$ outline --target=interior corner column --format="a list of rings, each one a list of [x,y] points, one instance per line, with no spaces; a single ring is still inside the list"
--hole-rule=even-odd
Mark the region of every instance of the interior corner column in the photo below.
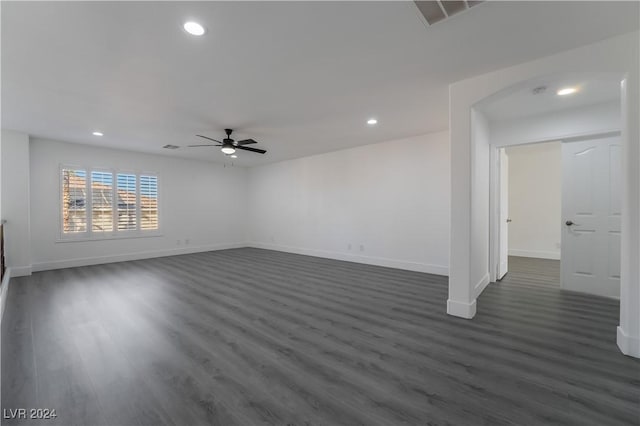
[[[638,92],[640,88],[639,76],[637,71],[628,75],[623,84],[622,98],[623,106],[623,137],[628,138],[623,146],[626,151],[623,156],[623,175],[625,176],[627,196],[622,198],[627,201],[623,206],[622,229],[621,241],[622,247],[620,293],[620,321],[617,331],[617,344],[621,351],[627,355],[640,358],[640,130],[637,118],[640,114],[639,100],[637,96],[627,96]]]
[[[2,201],[2,218],[7,221],[4,227],[6,258],[7,265],[11,270],[11,277],[31,275],[31,247],[30,224],[30,171],[29,136],[24,133],[2,129],[2,164],[1,169],[2,177],[1,181],[2,187],[1,191]]]
[[[452,109],[450,132],[451,168],[450,256],[449,263],[449,289],[447,305],[447,314],[468,319],[474,318],[476,311],[476,301],[471,289],[470,278],[471,252],[471,150],[469,134],[470,124],[468,114],[455,114]]]

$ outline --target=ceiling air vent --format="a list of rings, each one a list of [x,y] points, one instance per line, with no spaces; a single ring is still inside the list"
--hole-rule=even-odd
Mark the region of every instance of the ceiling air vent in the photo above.
[[[453,0],[419,1],[414,1],[414,2],[429,25],[432,25],[456,14],[464,11],[483,2],[484,1],[458,0]]]
[[[168,149],[172,149],[172,150],[180,148],[179,147],[179,146],[168,144],[164,146],[163,147],[163,148]]]
[[[543,94],[547,90],[547,86],[539,86],[532,89],[532,93],[535,95]]]

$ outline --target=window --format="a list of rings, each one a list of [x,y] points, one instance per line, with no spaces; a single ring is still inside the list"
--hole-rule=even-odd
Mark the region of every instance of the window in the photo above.
[[[92,208],[92,232],[109,232],[113,230],[113,177],[112,173],[108,172],[92,171],[91,176]]]
[[[117,176],[118,202],[118,230],[135,230],[137,227],[137,198],[136,175],[130,174],[123,174],[119,173]]]
[[[140,199],[141,221],[141,229],[144,230],[158,229],[158,182],[156,176],[146,175],[140,175]]]
[[[79,169],[62,169],[62,189],[63,197],[62,201],[63,207],[63,233],[67,233],[71,234],[78,233],[83,233],[87,231],[86,192],[87,194],[86,171]]]
[[[159,229],[158,178],[152,174],[143,174],[84,168],[61,167],[61,193],[62,215],[61,238],[66,239],[86,239],[149,235]]]

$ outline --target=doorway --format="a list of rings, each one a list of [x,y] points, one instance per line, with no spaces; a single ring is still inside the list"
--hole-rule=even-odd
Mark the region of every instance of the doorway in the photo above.
[[[497,194],[495,214],[497,251],[496,280],[502,280],[508,272],[510,264],[516,267],[515,273],[536,275],[544,285],[558,286],[563,289],[616,298],[620,295],[620,225],[621,199],[620,134],[586,136],[575,139],[495,148],[498,172],[493,174],[498,181],[494,187]]]
[[[559,270],[561,238],[561,198],[562,168],[561,141],[554,141],[541,143],[520,145],[500,148],[500,248],[501,252],[498,279],[502,279],[516,259],[518,269],[525,272],[528,264],[537,265],[542,269]],[[559,274],[554,284],[559,287]]]

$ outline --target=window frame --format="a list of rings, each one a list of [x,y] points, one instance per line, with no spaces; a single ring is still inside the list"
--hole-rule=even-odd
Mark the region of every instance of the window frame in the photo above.
[[[60,163],[58,170],[58,230],[55,242],[99,241],[104,240],[158,237],[163,236],[162,229],[162,211],[161,180],[159,174],[153,171],[135,171],[131,169],[126,169],[90,166],[66,163]],[[85,232],[69,233],[64,233],[63,194],[63,170],[82,170],[86,172],[85,185],[85,194],[86,228]],[[111,231],[93,231],[93,193],[91,181],[93,172],[112,173],[112,220],[113,226]],[[136,176],[136,230],[118,230],[118,215],[117,174],[130,174]],[[140,175],[156,177],[157,185],[157,221],[158,225],[157,229],[141,230],[141,202]]]

